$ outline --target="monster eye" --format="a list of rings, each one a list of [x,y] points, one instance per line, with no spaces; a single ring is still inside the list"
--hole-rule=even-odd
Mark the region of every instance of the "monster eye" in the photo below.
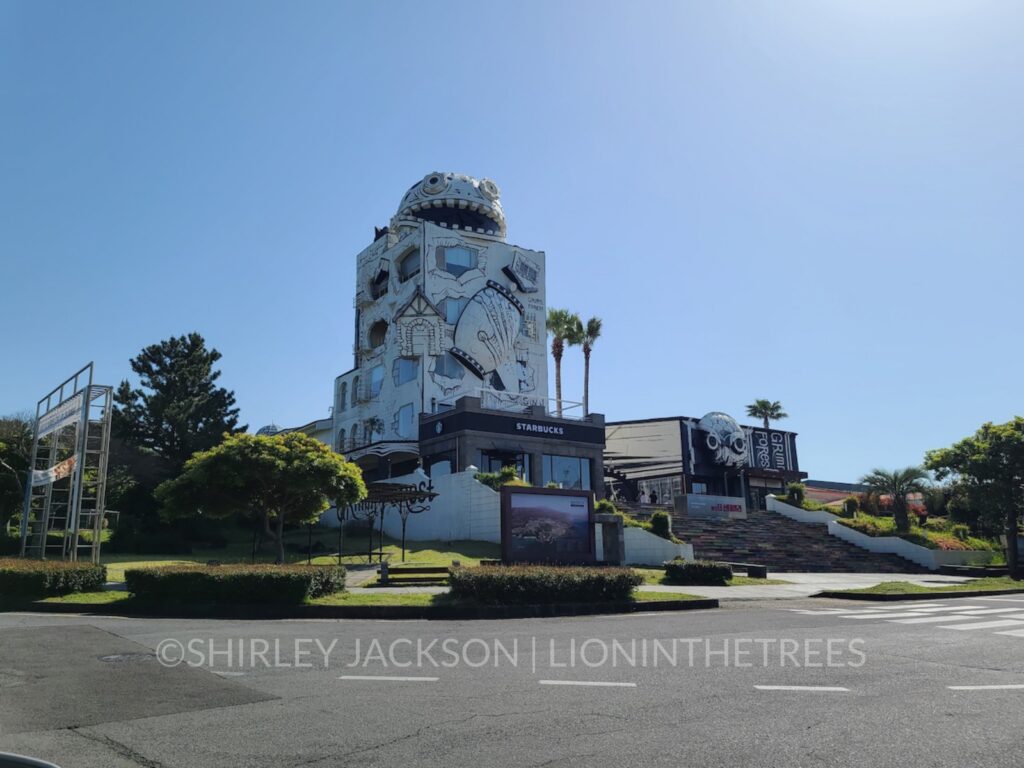
[[[496,183],[489,179],[484,179],[479,182],[479,190],[486,198],[492,201],[496,200],[500,195],[500,191]]]
[[[739,453],[746,453],[746,445],[744,437],[735,437],[732,441],[731,445],[734,452]]]
[[[422,184],[422,188],[425,193],[433,195],[441,192],[446,188],[447,184],[444,174],[435,172],[427,175],[423,180]]]
[[[719,450],[720,442],[718,436],[712,433],[708,433],[706,437],[706,444],[709,449],[713,451]]]

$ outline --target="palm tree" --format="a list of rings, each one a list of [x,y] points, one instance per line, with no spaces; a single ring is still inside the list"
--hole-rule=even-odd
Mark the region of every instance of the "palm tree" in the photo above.
[[[580,343],[582,347],[584,358],[584,374],[583,407],[584,416],[589,415],[589,388],[590,358],[593,346],[601,335],[602,327],[602,319],[592,316],[582,328]]]
[[[764,429],[770,428],[770,421],[788,418],[788,414],[784,412],[782,404],[778,401],[770,401],[766,399],[756,399],[753,404],[747,405],[747,415],[751,417],[763,419]]]
[[[891,496],[895,523],[898,532],[904,533],[910,531],[910,524],[907,512],[907,496],[911,493],[922,493],[927,487],[928,473],[920,467],[909,467],[890,471],[876,468],[861,478],[860,482],[868,486],[876,493]]]
[[[547,332],[552,336],[551,351],[555,364],[556,412],[558,417],[562,417],[561,363],[566,343],[571,345],[579,343],[582,328],[579,316],[565,309],[552,309],[548,310],[546,321]]]

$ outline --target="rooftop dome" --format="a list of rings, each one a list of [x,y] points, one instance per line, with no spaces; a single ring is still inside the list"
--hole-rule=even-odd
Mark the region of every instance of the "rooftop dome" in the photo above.
[[[276,424],[272,423],[257,429],[256,435],[272,435],[279,432],[283,429]]]
[[[500,190],[494,182],[488,179],[478,180],[467,175],[448,172],[432,172],[411,187],[403,198],[396,214],[396,218],[409,217],[427,221],[449,228],[504,237],[506,232],[506,221],[500,201]]]

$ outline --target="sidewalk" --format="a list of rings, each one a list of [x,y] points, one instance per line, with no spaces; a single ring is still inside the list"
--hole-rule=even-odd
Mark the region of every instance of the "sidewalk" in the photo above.
[[[689,586],[643,585],[639,588],[643,591],[685,594],[718,599],[722,601],[737,600],[775,600],[804,598],[826,590],[856,589],[873,586],[886,581],[906,581],[924,586],[933,586],[970,581],[969,578],[955,576],[889,573],[879,574],[849,573],[798,573],[770,572],[770,578],[788,581],[793,583],[782,585],[715,587]],[[449,590],[445,586],[408,586],[404,587],[370,587],[364,591],[385,594],[443,594]]]
[[[722,600],[777,599],[787,599],[804,598],[825,590],[855,589],[869,587],[888,581],[905,581],[924,586],[933,586],[970,581],[969,578],[956,576],[888,573],[881,574],[859,573],[791,573],[770,571],[769,578],[787,581],[793,583],[782,585],[715,587],[647,585],[640,587],[645,591],[685,593]]]

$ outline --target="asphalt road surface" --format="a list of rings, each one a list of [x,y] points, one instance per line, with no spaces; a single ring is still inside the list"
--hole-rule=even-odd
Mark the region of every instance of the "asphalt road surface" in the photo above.
[[[623,616],[475,622],[379,621],[262,621],[155,620],[16,614],[0,614],[0,750],[46,758],[65,768],[181,768],[337,766],[758,766],[960,766],[1021,764],[1024,712],[1024,595],[928,602],[869,604],[816,600],[737,603],[718,610]]]

